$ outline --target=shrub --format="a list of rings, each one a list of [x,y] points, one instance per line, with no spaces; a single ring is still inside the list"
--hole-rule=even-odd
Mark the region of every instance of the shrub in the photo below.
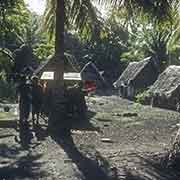
[[[137,94],[135,97],[135,101],[138,103],[148,105],[146,104],[150,104],[150,97],[149,99],[150,95],[150,94],[148,90],[144,90],[142,91],[141,91],[138,93]]]

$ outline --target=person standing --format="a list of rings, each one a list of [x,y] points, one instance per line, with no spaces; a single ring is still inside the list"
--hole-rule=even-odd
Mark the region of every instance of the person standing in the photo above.
[[[39,116],[41,111],[43,100],[43,88],[39,82],[39,80],[37,76],[33,76],[31,80],[32,80],[32,87],[31,91],[32,95],[32,117],[33,125],[38,125],[39,123]]]
[[[29,130],[29,125],[28,120],[30,112],[31,102],[31,90],[30,85],[31,84],[27,83],[26,76],[22,75],[21,77],[20,75],[20,80],[18,84],[17,91],[18,96],[19,110],[19,138],[21,139],[16,141],[19,142],[23,144],[23,145],[28,144],[29,144],[32,137],[32,136]],[[16,137],[15,141],[17,139]]]
[[[25,122],[27,122],[29,117],[30,112],[31,100],[31,95],[30,84],[28,84],[26,80],[26,76],[22,76],[20,79],[20,82],[17,88],[18,88],[17,91],[18,95],[19,111],[20,109],[19,113],[20,111],[19,117],[19,121],[20,123]]]

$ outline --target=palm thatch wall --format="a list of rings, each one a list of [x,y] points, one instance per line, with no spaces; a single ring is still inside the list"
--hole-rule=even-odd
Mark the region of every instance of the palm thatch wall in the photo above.
[[[151,98],[156,98],[157,104],[157,106],[172,109],[176,109],[177,103],[179,102],[180,98],[180,66],[177,66],[173,65],[166,68],[166,70],[162,73],[161,73],[159,77],[156,81],[150,88],[148,92],[149,92]]]
[[[133,62],[129,63],[128,67],[127,67],[117,81],[113,84],[116,89],[117,87],[117,89],[121,87],[121,85],[129,85],[127,84],[131,81],[136,91],[139,89],[143,89],[148,87],[148,86],[152,85],[157,78],[159,73],[156,67],[152,58],[150,57],[138,62]]]

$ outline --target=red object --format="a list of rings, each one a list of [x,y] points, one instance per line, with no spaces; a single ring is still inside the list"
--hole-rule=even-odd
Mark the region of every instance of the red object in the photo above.
[[[88,93],[96,90],[96,83],[93,81],[86,81],[84,82],[84,86],[83,90]]]

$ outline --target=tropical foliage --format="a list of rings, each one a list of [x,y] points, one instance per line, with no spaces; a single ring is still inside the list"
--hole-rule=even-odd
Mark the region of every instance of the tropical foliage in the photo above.
[[[77,0],[79,1],[74,0],[72,1],[69,0],[65,1],[65,8],[66,12],[65,17],[65,27],[66,31],[77,31],[82,37],[83,38],[93,39],[99,35],[102,23],[101,19],[100,18],[100,14],[97,9],[93,4],[91,0],[81,1]],[[43,28],[47,30],[49,34],[51,39],[53,38],[53,34],[55,34],[55,30],[56,18],[55,14],[56,6],[57,5],[54,0],[47,0],[46,9],[44,15],[44,19]]]
[[[116,1],[111,0],[107,1],[101,0],[97,1],[89,0],[72,0],[65,1],[65,37],[64,41],[65,51],[75,57],[82,67],[87,61],[91,60],[97,65],[99,69],[104,71],[110,82],[116,79],[120,74],[128,62],[140,60],[148,56],[154,56],[160,65],[160,69],[164,69],[167,64],[179,64],[180,32],[178,1],[174,0],[168,1],[158,0],[160,1],[141,1],[137,0],[131,1]],[[55,50],[55,35],[56,13],[57,2],[53,0],[47,0],[47,6],[43,16],[38,16],[30,12],[26,7],[23,0],[2,0],[0,3],[0,22],[1,26],[0,33],[0,47],[3,49],[9,49],[8,54],[23,44],[27,44],[33,48],[35,54],[42,60],[53,54]],[[107,6],[109,16],[103,17],[97,5]],[[0,59],[0,67],[4,67],[4,63],[9,67],[9,60],[1,56]],[[110,8],[108,4],[112,5]],[[11,66],[13,61],[10,62]]]

